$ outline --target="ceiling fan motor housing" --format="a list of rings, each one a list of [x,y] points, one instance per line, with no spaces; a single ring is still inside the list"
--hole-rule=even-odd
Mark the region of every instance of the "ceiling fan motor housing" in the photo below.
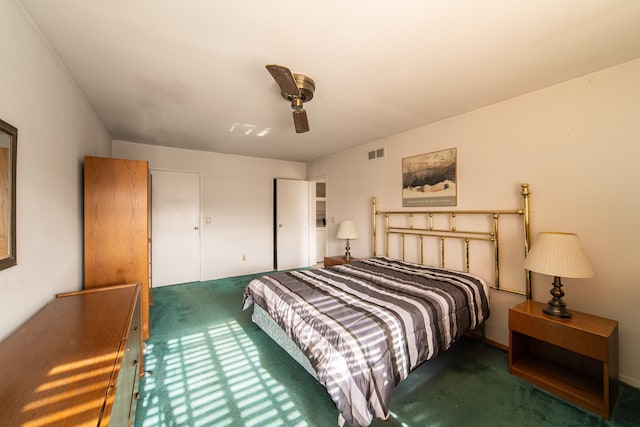
[[[306,102],[310,101],[313,97],[315,89],[315,83],[310,77],[300,74],[293,74],[293,77],[298,88],[300,92],[300,97],[299,97],[302,102]],[[292,102],[293,106],[293,99],[298,98],[294,95],[288,94],[284,92],[281,92],[282,97]]]

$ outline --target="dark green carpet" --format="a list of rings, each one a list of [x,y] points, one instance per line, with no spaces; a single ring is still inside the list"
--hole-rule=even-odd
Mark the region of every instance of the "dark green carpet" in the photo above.
[[[242,291],[253,275],[198,283],[186,284],[154,289],[151,311],[151,336],[147,343],[145,366],[148,373],[141,381],[141,397],[137,405],[136,427],[171,426],[337,426],[337,411],[326,390],[251,322],[251,310],[241,311]],[[391,404],[392,417],[389,421],[375,420],[372,426],[576,426],[640,426],[640,391],[622,384],[612,419],[608,422],[549,394],[509,374],[507,369],[508,355],[503,351],[465,338],[453,348],[417,369],[396,389]]]

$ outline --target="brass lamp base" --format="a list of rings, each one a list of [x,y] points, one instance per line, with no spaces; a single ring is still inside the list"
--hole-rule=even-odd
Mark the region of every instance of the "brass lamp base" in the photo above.
[[[557,307],[551,303],[553,302],[551,300],[548,305],[543,309],[543,312],[550,315],[563,318],[570,318],[572,317],[572,313],[568,311],[567,311],[565,306],[561,307]]]
[[[345,261],[350,262],[351,258],[350,251],[350,246],[349,239],[346,239],[346,252],[344,258]]]
[[[544,313],[550,315],[563,318],[571,318],[572,314],[566,310],[566,303],[561,299],[564,295],[564,291],[562,290],[562,286],[560,277],[556,276],[554,278],[553,287],[550,292],[553,297],[548,303],[548,304],[543,310]]]

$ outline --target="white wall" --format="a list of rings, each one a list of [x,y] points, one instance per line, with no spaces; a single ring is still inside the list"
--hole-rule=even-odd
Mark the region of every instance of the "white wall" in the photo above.
[[[4,338],[32,315],[59,292],[82,289],[82,239],[82,159],[85,154],[109,156],[111,151],[111,138],[90,106],[16,2],[12,1],[0,1],[0,51],[3,57],[0,69],[0,118],[18,128],[17,165],[17,266],[0,272],[0,339]]]
[[[488,209],[517,207],[519,203],[519,185],[523,182],[531,183],[532,237],[543,231],[569,231],[579,235],[597,273],[593,279],[564,279],[563,283],[569,308],[619,320],[620,379],[640,388],[640,332],[638,328],[640,295],[640,263],[636,261],[640,239],[640,166],[640,59],[580,78],[315,161],[308,166],[309,176],[328,175],[329,216],[335,218],[330,235],[330,252],[336,254],[343,252],[343,244],[334,238],[339,221],[348,217],[357,220],[363,235],[370,227],[370,196],[377,195],[380,209],[401,209],[401,158],[453,147],[458,147],[459,181],[458,208]],[[507,308],[521,301],[522,297],[492,291],[492,315],[487,328],[488,338],[508,345]],[[534,300],[548,301],[551,277],[534,275]],[[365,237],[352,242],[352,254],[357,257],[371,254],[371,238]],[[386,146],[386,158],[367,161],[367,151]]]
[[[273,270],[273,178],[306,179],[306,167],[304,163],[274,160],[155,146],[115,140],[113,144],[113,157],[145,160],[149,161],[150,168],[200,172],[202,177],[201,190],[201,280],[206,280]],[[203,222],[206,217],[212,218],[210,225]],[[241,259],[246,254],[246,260]]]

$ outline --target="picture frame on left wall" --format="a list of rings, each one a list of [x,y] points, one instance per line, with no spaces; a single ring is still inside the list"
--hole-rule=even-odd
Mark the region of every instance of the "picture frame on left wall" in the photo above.
[[[17,265],[16,210],[16,187],[17,145],[18,129],[10,124],[0,119],[0,270],[2,270]]]
[[[457,206],[457,148],[450,148],[440,151],[423,154],[402,159],[402,207],[425,207],[448,206]]]

